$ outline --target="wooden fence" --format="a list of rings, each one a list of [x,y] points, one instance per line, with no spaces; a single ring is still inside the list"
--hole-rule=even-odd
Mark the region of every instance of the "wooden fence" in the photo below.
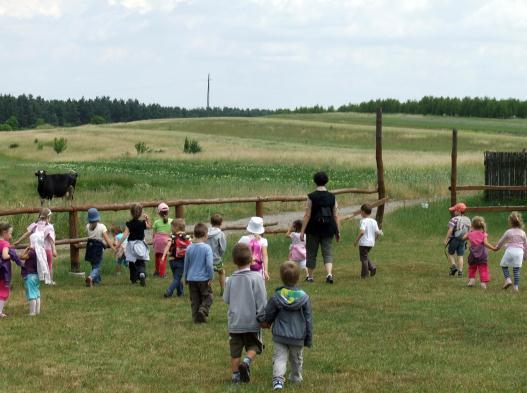
[[[255,216],[264,217],[264,204],[270,202],[302,202],[306,200],[306,194],[296,196],[277,196],[201,199],[181,199],[169,201],[146,201],[140,202],[143,207],[157,207],[159,203],[164,202],[169,206],[174,208],[176,218],[185,218],[185,206],[198,205],[255,203]],[[87,239],[79,237],[79,220],[78,213],[86,211],[90,208],[94,207],[101,211],[121,211],[130,209],[134,202],[128,203],[112,204],[75,205],[52,208],[54,213],[68,213],[69,217],[68,224],[69,228],[68,239],[57,240],[56,244],[70,244],[71,272],[78,272],[80,268],[80,251]],[[377,207],[376,218],[381,228],[384,214],[384,205],[387,201],[384,182],[384,171],[382,155],[382,110],[378,109],[376,115],[376,152],[377,174],[377,187],[373,189],[348,188],[333,190],[332,193],[336,195],[349,194],[378,194],[378,200],[371,203],[373,207]],[[25,214],[35,214],[40,211],[40,207],[26,207],[0,210],[0,217]],[[283,233],[284,229],[270,229],[265,233]],[[360,213],[355,211],[352,215],[343,217],[342,220],[347,220]]]
[[[489,184],[489,180],[486,172],[485,181],[486,185],[457,185],[457,175],[458,131],[453,128],[452,137],[451,168],[451,184],[449,188],[451,193],[451,207],[457,203],[457,196],[458,192],[469,191],[485,191],[485,193],[498,191],[507,193],[507,195],[513,192],[527,192],[527,182],[524,181],[522,185],[498,184]],[[466,212],[480,213],[489,212],[527,211],[527,205],[518,205],[514,206],[510,205],[505,205],[503,206],[484,206],[468,207]],[[485,152],[485,165],[487,165],[487,154],[491,152]],[[518,153],[522,155],[526,153]]]
[[[523,187],[527,186],[527,152],[492,152],[488,151],[484,153],[485,175],[485,184],[495,186],[516,186]],[[485,190],[485,199],[488,201],[499,201],[527,199],[527,191],[517,191],[513,189],[507,190]]]

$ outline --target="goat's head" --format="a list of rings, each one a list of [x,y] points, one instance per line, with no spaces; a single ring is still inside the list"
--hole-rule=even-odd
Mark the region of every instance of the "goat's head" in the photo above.
[[[47,174],[45,170],[39,170],[35,172],[35,176],[37,176],[39,182],[41,182],[45,180]]]

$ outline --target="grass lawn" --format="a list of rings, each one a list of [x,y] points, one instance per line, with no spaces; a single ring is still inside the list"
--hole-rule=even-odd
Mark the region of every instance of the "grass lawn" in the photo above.
[[[526,281],[523,272],[520,295],[501,290],[502,279],[498,264],[501,254],[492,254],[489,261],[492,278],[488,291],[465,288],[465,280],[447,276],[448,267],[441,244],[449,217],[446,202],[434,202],[428,210],[417,207],[402,209],[385,217],[385,235],[371,254],[380,271],[374,279],[359,279],[358,251],[351,246],[357,223],[344,224],[343,242],[336,246],[335,283],[332,287],[323,282],[322,270],[318,269],[315,284],[301,286],[310,294],[314,309],[314,347],[305,351],[305,380],[301,387],[286,386],[288,390],[301,392],[453,392],[518,392],[527,390],[527,377],[525,373],[527,338],[525,327],[527,322]],[[191,323],[189,301],[185,299],[163,299],[162,293],[169,280],[149,278],[146,289],[130,285],[125,276],[112,275],[113,264],[109,259],[105,261],[103,286],[85,289],[82,279],[67,275],[68,263],[65,250],[58,264],[57,287],[43,287],[42,316],[29,318],[20,278],[16,273],[12,295],[6,307],[9,318],[0,322],[0,337],[2,373],[0,390],[22,392],[44,391],[57,392],[108,391],[131,392],[262,392],[270,390],[272,344],[269,332],[265,333],[266,349],[253,366],[253,381],[249,386],[233,387],[229,385],[229,359],[226,329],[226,307],[219,298],[215,299],[209,324],[197,327]],[[267,285],[269,295],[279,283],[277,269],[287,255],[288,243],[282,236],[270,236],[271,282]],[[490,241],[495,243],[506,228],[506,214],[488,214]],[[238,235],[229,237],[229,251]],[[233,265],[227,260],[228,274],[233,271]]]

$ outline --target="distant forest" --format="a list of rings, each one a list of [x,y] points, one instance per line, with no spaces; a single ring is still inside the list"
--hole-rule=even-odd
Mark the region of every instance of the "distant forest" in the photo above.
[[[438,97],[426,96],[419,100],[409,100],[401,102],[395,99],[381,99],[355,104],[343,105],[337,108],[319,106],[272,110],[264,109],[249,109],[222,107],[185,109],[181,107],[168,107],[157,104],[145,104],[135,100],[112,99],[108,97],[98,97],[94,99],[64,100],[48,100],[30,95],[21,95],[17,97],[10,95],[0,95],[0,131],[5,131],[49,126],[58,126],[65,127],[86,124],[99,124],[140,120],[166,118],[263,116],[273,114],[296,113],[357,112],[371,113],[381,106],[384,113],[395,113],[494,118],[527,118],[527,102],[516,99],[474,98],[468,97],[462,98]]]

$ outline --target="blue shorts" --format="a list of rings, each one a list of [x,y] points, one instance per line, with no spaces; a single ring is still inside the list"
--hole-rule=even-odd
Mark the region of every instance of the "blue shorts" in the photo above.
[[[119,265],[120,265],[128,267],[128,261],[127,261],[125,256],[124,255],[120,258],[116,259],[116,264]]]
[[[465,252],[465,247],[466,243],[465,240],[460,239],[456,238],[451,238],[449,243],[448,244],[448,254],[451,255],[457,254],[459,256],[463,256]]]
[[[40,284],[39,279],[37,274],[28,274],[24,279],[24,286],[27,300],[34,300],[40,298],[40,291],[39,286]]]

